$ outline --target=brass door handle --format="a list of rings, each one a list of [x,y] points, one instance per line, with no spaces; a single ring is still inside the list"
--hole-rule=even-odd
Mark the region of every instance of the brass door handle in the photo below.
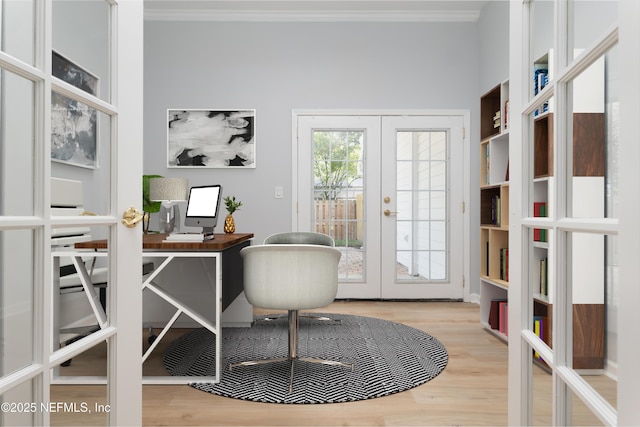
[[[138,223],[142,221],[144,215],[139,210],[134,207],[128,207],[123,213],[122,224],[129,228],[134,228]]]
[[[391,211],[388,209],[387,209],[383,211],[384,215],[387,216],[392,216],[392,215],[394,216],[398,214],[398,212],[392,211]]]

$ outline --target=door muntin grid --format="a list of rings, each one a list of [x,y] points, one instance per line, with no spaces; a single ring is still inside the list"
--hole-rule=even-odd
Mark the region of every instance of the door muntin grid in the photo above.
[[[443,130],[397,130],[396,135],[396,194],[397,206],[396,229],[396,257],[397,265],[396,282],[408,283],[445,282],[449,280],[448,268],[450,247],[449,249],[448,190],[449,186],[448,157],[448,133]]]

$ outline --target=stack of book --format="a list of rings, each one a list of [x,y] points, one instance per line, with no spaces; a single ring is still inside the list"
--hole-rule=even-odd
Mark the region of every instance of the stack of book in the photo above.
[[[548,69],[536,68],[534,71],[533,81],[534,85],[534,96],[544,89],[548,83]],[[537,116],[539,113],[548,111],[548,101],[543,104],[542,110],[538,109],[534,112],[534,116]]]
[[[506,299],[495,299],[491,301],[490,308],[488,323],[491,329],[497,330],[504,335],[508,337],[508,303]]]
[[[547,217],[547,206],[545,202],[534,202],[534,217]],[[534,241],[547,242],[547,229],[542,229],[534,228],[534,236],[533,234]]]
[[[499,109],[495,114],[493,118],[494,122],[494,129],[499,129],[500,127],[500,123],[501,113]]]

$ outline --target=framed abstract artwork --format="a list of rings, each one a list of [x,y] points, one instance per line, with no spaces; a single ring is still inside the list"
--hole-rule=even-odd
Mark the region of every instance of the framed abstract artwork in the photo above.
[[[51,93],[51,160],[76,166],[95,169],[97,167],[98,137],[97,111],[83,103],[56,92]],[[52,56],[52,75],[92,95],[98,95],[99,81],[98,77],[79,66],[54,50]]]
[[[167,167],[174,168],[190,167],[197,168],[255,168],[255,122],[256,114],[255,109],[233,110],[195,109],[188,110],[176,109],[169,109],[167,115],[168,119],[167,130]]]

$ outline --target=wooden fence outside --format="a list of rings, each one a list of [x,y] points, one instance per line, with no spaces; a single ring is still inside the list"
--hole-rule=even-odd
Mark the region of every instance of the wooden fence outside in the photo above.
[[[315,200],[315,231],[332,236],[336,240],[362,240],[362,197],[360,196],[355,199],[319,200]]]

